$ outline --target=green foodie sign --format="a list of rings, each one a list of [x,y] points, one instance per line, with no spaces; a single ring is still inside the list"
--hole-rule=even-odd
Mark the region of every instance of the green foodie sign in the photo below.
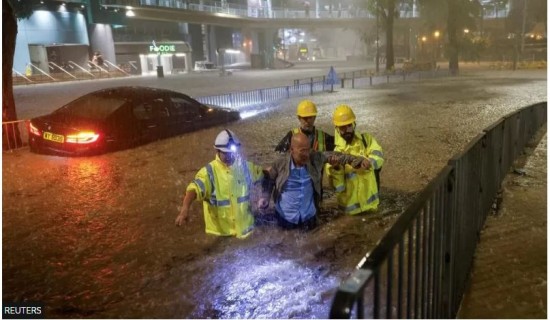
[[[171,54],[176,53],[176,45],[172,44],[160,44],[158,45],[153,41],[152,45],[149,46],[149,52],[151,53],[164,54]]]

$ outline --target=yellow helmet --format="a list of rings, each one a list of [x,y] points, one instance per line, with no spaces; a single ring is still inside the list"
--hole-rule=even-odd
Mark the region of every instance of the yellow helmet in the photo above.
[[[317,114],[317,110],[316,106],[312,101],[308,100],[303,100],[298,104],[296,114],[300,117],[309,117],[316,116]]]
[[[348,125],[355,122],[356,118],[356,117],[352,109],[347,105],[342,104],[342,105],[337,106],[333,114],[333,124],[338,127]]]

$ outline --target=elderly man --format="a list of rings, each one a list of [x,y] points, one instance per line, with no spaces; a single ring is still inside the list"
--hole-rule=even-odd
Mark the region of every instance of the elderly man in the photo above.
[[[240,142],[234,133],[227,129],[222,131],[217,135],[214,147],[217,151],[215,159],[199,170],[194,179],[187,187],[180,212],[175,221],[176,226],[180,226],[187,221],[191,203],[196,199],[203,202],[203,207],[206,233],[222,236],[235,236],[243,239],[252,233],[254,225],[254,219],[250,207],[250,195],[253,184],[260,181],[263,177],[262,168],[239,157]]]
[[[304,133],[297,133],[292,136],[290,146],[290,153],[278,159],[266,171],[267,178],[274,182],[275,188],[273,192],[273,196],[277,218],[280,226],[288,229],[299,228],[307,230],[315,228],[316,224],[316,216],[319,211],[319,205],[321,198],[322,173],[324,164],[327,163],[345,165],[360,166],[363,159],[349,155],[312,152],[309,139]],[[260,207],[266,207],[268,202],[264,197],[260,202]],[[272,187],[272,182],[269,192]]]

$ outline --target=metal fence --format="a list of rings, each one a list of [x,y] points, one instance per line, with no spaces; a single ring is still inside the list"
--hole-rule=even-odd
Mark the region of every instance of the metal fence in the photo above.
[[[10,121],[2,123],[2,143],[3,151],[14,150],[22,147],[27,144],[28,138],[28,132],[26,127],[29,120],[18,120],[16,121]]]
[[[196,100],[202,103],[237,109],[244,107],[276,102],[281,100],[298,97],[333,91],[336,87],[345,88],[364,88],[380,84],[397,82],[411,80],[418,80],[430,77],[436,77],[448,75],[448,71],[446,70],[423,71],[408,73],[400,71],[395,73],[384,75],[375,75],[371,72],[367,70],[362,70],[338,74],[339,83],[329,83],[327,76],[312,77],[305,79],[298,79],[293,81],[293,85],[287,86],[260,89],[209,96],[195,97]],[[2,122],[3,138],[3,150],[11,150],[19,148],[26,145],[28,137],[25,123],[29,120],[19,120],[21,121]],[[15,129],[17,129],[21,135],[20,137]]]
[[[449,162],[399,218],[374,249],[365,255],[351,275],[341,283],[334,298],[330,313],[331,318],[416,318],[455,318],[462,298],[473,261],[475,249],[486,218],[494,202],[501,184],[511,166],[540,127],[546,123],[547,103],[543,102],[523,108],[503,118],[483,131],[462,152],[451,158]]]
[[[321,81],[314,82],[306,83],[296,85],[261,89],[211,96],[197,97],[195,99],[200,102],[206,104],[210,104],[232,108],[236,108],[270,102],[274,102],[280,100],[309,95],[326,91],[331,89],[331,86]]]
[[[338,74],[338,83],[333,84],[329,82],[326,76],[320,76],[293,80],[294,85],[271,88],[259,89],[211,96],[195,97],[195,99],[205,104],[211,104],[231,108],[236,108],[270,102],[275,102],[280,100],[326,92],[334,90],[334,88],[359,88],[363,89],[375,85],[393,83],[411,80],[417,80],[429,78],[447,76],[449,73],[447,69],[440,69],[429,71],[405,72],[399,71],[395,73],[380,75],[375,75],[371,72],[367,70],[362,70]]]

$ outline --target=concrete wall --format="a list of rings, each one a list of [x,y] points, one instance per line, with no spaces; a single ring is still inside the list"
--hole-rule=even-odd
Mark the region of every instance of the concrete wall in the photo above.
[[[84,15],[80,12],[57,12],[41,10],[37,10],[28,19],[18,20],[18,32],[17,36],[13,68],[24,75],[27,64],[31,62],[31,57],[29,49],[29,45],[39,45],[48,46],[64,44],[70,44],[89,45],[89,41],[86,26],[86,21]],[[36,54],[33,59],[36,59]]]
[[[107,24],[89,24],[89,33],[91,50],[90,61],[92,58],[93,52],[98,51],[102,54],[103,58],[116,65],[117,64],[114,46],[114,43],[111,26]]]

